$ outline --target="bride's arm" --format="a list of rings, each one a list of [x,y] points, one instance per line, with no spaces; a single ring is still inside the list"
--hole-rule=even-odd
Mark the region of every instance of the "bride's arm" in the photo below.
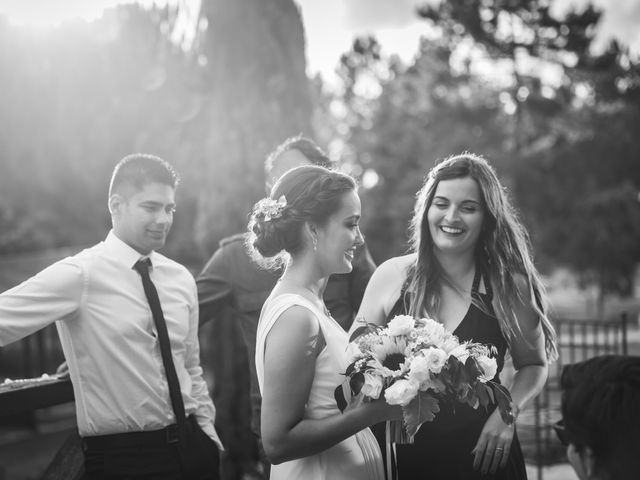
[[[317,355],[325,345],[316,319],[310,311],[303,307],[294,306],[283,313],[269,332],[266,343],[264,363],[265,367],[261,422],[263,446],[270,461],[275,464],[315,454],[327,449],[368,426],[392,418],[401,418],[400,408],[388,406],[384,401],[369,402],[344,413],[320,419],[303,419],[314,376]]]
[[[360,308],[350,330],[350,335],[356,329],[364,324],[363,322],[379,325],[384,325],[389,312],[399,297],[406,275],[406,270],[415,257],[411,255],[400,257],[395,257],[388,260],[381,264],[375,271],[370,279],[364,294]]]

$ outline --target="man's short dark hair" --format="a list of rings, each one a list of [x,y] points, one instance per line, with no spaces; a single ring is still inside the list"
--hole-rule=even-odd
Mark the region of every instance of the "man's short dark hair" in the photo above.
[[[159,183],[167,185],[175,189],[179,182],[179,176],[170,164],[166,161],[156,156],[148,154],[137,153],[128,155],[119,162],[114,169],[109,188],[109,197],[115,193],[122,193],[122,187],[126,185],[137,191],[142,189],[146,185],[150,183]]]
[[[564,367],[561,377],[560,384],[562,391],[562,412],[564,425],[569,441],[581,452],[585,447],[589,447],[593,453],[596,469],[607,473],[613,478],[640,478],[640,457],[639,453],[640,439],[640,356],[605,355]]]
[[[312,164],[330,169],[332,163],[324,151],[312,140],[302,135],[288,138],[278,146],[268,156],[265,162],[265,170],[267,173],[271,171],[279,156],[287,151],[296,150],[303,154]]]

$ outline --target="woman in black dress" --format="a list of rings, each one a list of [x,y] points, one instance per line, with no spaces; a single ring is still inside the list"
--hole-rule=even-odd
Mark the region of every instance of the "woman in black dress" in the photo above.
[[[432,169],[419,193],[411,226],[412,253],[385,261],[374,273],[366,290],[354,329],[363,321],[382,325],[398,314],[434,317],[462,341],[468,340],[493,345],[497,352],[498,376],[503,366],[506,353],[510,352],[516,372],[509,388],[513,401],[513,411],[515,418],[523,406],[540,392],[547,378],[548,362],[556,357],[555,334],[547,316],[545,291],[531,258],[526,230],[519,222],[502,185],[490,165],[482,158],[470,153],[449,158]],[[432,480],[488,478],[510,480],[526,479],[526,471],[514,424],[505,424],[496,408],[474,409],[466,405],[440,403],[440,410],[434,421],[423,424],[411,445],[389,445],[383,434],[379,438],[383,451],[388,453],[386,460],[389,480],[427,479]]]

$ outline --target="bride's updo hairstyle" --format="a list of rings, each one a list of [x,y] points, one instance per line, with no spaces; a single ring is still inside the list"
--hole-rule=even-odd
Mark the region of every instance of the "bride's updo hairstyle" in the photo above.
[[[314,165],[305,165],[288,170],[272,188],[270,196],[261,200],[254,205],[248,228],[249,232],[247,245],[252,256],[258,263],[267,268],[277,268],[288,260],[289,255],[295,255],[304,249],[303,227],[306,221],[321,226],[325,225],[330,216],[340,210],[342,198],[345,194],[356,189],[356,182],[351,176],[337,171]]]

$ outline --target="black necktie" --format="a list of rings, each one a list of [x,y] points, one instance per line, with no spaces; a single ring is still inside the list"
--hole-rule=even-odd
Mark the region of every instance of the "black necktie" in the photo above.
[[[185,424],[186,416],[179,382],[172,356],[171,351],[167,328],[156,288],[150,278],[149,271],[151,264],[150,259],[146,258],[140,260],[134,265],[134,269],[138,271],[142,278],[143,287],[152,312],[153,319],[157,330],[161,354],[168,383],[170,397],[177,424],[182,427]]]

